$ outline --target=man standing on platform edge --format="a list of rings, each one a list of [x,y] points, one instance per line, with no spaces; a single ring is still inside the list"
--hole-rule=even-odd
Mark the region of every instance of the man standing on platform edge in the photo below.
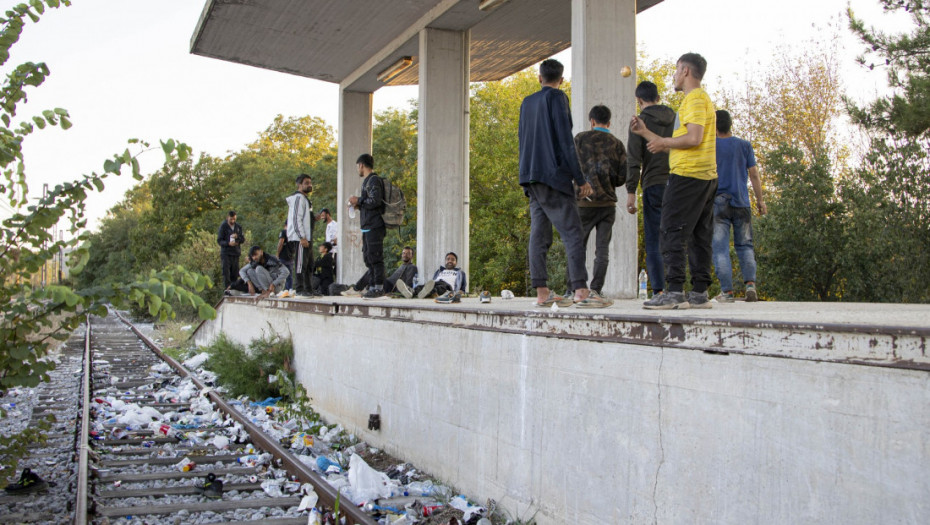
[[[557,60],[547,59],[540,64],[539,75],[541,90],[524,98],[521,106],[519,124],[519,182],[529,200],[531,230],[528,248],[531,282],[537,293],[536,306],[547,307],[556,304],[571,306],[573,302],[586,307],[607,307],[610,303],[597,296],[589,296],[582,229],[573,182],[578,186],[577,198],[589,197],[594,191],[582,174],[575,149],[568,98],[560,89],[564,67]],[[547,253],[552,241],[552,226],[559,232],[565,247],[570,281],[567,286],[575,291],[573,298],[553,295],[548,286]]]
[[[245,239],[242,227],[237,222],[237,215],[235,211],[229,211],[227,217],[218,229],[217,242],[220,247],[221,265],[224,282],[224,289],[227,289],[237,278],[239,274],[239,263],[241,255],[241,246],[245,241]]]
[[[647,148],[651,153],[669,152],[670,174],[664,194],[661,218],[661,247],[666,270],[666,293],[654,296],[643,304],[645,309],[667,309],[712,308],[706,292],[711,283],[711,273],[713,226],[713,202],[717,187],[716,154],[716,119],[714,104],[700,84],[706,70],[706,60],[697,53],[686,53],[679,58],[673,78],[674,89],[686,93],[679,110],[672,137],[664,138],[651,131],[639,117],[633,116],[630,130],[647,140]],[[686,261],[691,271],[692,291],[685,298],[684,289]]]
[[[384,187],[380,177],[373,170],[373,157],[366,153],[357,158],[357,167],[359,176],[364,178],[359,195],[350,197],[348,204],[360,210],[360,227],[363,239],[363,258],[367,269],[368,289],[362,298],[373,299],[384,296],[383,287],[384,278],[383,241],[386,234],[386,227],[382,215],[384,211]]]
[[[314,219],[312,211],[312,204],[309,198],[312,188],[312,180],[308,174],[299,174],[296,179],[297,191],[286,199],[288,205],[287,236],[294,262],[294,279],[296,296],[312,296],[312,286],[311,282],[313,265],[312,238],[312,230]]]

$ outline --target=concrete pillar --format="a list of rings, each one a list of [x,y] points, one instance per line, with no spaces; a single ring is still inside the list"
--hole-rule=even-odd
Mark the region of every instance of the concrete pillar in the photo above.
[[[340,90],[338,141],[338,172],[337,205],[338,237],[337,282],[352,284],[361,277],[365,269],[362,253],[362,241],[358,211],[355,218],[350,218],[346,204],[350,196],[359,194],[362,179],[358,174],[355,161],[362,153],[372,153],[372,93]]]
[[[429,277],[442,263],[444,255],[451,251],[459,255],[459,266],[469,274],[469,148],[469,32],[440,30],[427,28],[419,33],[419,83],[417,250],[417,263],[422,275]]]
[[[635,110],[636,52],[635,20],[636,0],[572,0],[572,114],[575,133],[590,129],[587,116],[592,105],[605,104],[612,112],[611,131],[627,145],[628,124]],[[610,252],[610,263],[603,291],[608,296],[618,298],[632,298],[636,295],[637,259],[637,219],[625,211],[626,190],[621,186],[618,190],[619,203]],[[591,235],[587,253],[589,274],[593,265],[594,253],[594,234]],[[619,74],[623,66],[629,66],[635,73],[625,79]]]

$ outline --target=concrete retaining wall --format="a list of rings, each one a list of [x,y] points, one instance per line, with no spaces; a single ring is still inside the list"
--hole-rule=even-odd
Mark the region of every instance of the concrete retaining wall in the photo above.
[[[517,515],[536,508],[538,524],[693,523],[930,523],[930,375],[927,371],[754,355],[710,353],[693,349],[541,336],[474,328],[448,313],[449,321],[425,323],[372,315],[367,311],[304,306],[304,310],[227,301],[215,321],[203,324],[196,334],[199,343],[210,341],[220,330],[243,344],[268,329],[293,336],[298,374],[320,412],[370,443],[402,457],[474,498],[494,498]],[[381,414],[381,431],[366,431],[369,413]]]

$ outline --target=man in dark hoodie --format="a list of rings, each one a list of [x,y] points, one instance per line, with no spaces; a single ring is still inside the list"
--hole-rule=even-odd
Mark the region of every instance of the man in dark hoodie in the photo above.
[[[660,224],[664,190],[669,174],[669,152],[652,153],[646,148],[647,142],[643,137],[630,131],[628,139],[627,212],[634,215],[637,211],[636,198],[637,184],[643,188],[643,217],[647,275],[654,294],[661,294],[664,287],[665,279],[662,254],[660,248]],[[662,137],[671,137],[674,129],[675,113],[672,109],[659,103],[659,97],[657,86],[648,80],[639,83],[635,91],[636,99],[642,110],[640,117],[648,129]]]
[[[382,180],[373,170],[373,157],[369,154],[362,154],[357,160],[358,175],[363,178],[360,195],[350,197],[348,204],[360,210],[360,224],[363,240],[363,257],[367,270],[368,289],[362,298],[373,299],[384,296],[383,285],[384,279],[383,242],[386,232],[386,228],[382,215],[384,211],[384,188]]]
[[[609,108],[603,105],[597,105],[591,109],[588,116],[592,130],[580,132],[574,139],[582,171],[587,182],[591,184],[594,193],[589,197],[577,199],[584,237],[583,246],[587,246],[591,232],[596,229],[593,275],[589,287],[592,294],[600,295],[606,277],[609,260],[609,251],[613,227],[616,217],[617,196],[615,186],[622,186],[627,174],[625,149],[623,142],[610,133],[611,112]]]
[[[241,255],[241,244],[245,242],[245,239],[242,227],[237,222],[237,215],[235,211],[229,211],[227,217],[219,227],[217,237],[217,242],[220,247],[221,265],[224,281],[224,288],[228,288],[235,281],[239,268],[239,262]]]
[[[572,134],[572,124],[567,95],[559,89],[563,81],[563,64],[549,58],[540,64],[539,73],[540,91],[525,97],[521,106],[519,124],[519,182],[529,200],[531,228],[528,250],[531,282],[537,293],[536,307],[546,307],[556,304],[570,306],[574,303],[587,307],[610,306],[599,296],[589,296],[581,222],[575,197],[588,198],[593,192],[591,185],[585,180],[578,161]],[[552,226],[558,231],[565,246],[570,282],[568,287],[575,291],[573,299],[552,294],[547,284],[548,278],[546,265],[547,253],[553,239]],[[577,196],[572,182],[578,185]]]

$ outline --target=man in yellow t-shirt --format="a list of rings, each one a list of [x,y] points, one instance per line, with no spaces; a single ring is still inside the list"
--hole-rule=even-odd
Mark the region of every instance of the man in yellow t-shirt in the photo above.
[[[713,224],[713,202],[717,186],[716,157],[716,120],[714,104],[700,84],[706,70],[706,60],[697,53],[686,53],[679,58],[673,78],[674,89],[685,93],[685,97],[679,109],[672,137],[663,138],[650,131],[638,117],[632,117],[630,130],[648,141],[647,148],[651,153],[669,152],[670,174],[664,194],[660,231],[660,243],[666,270],[666,292],[655,296],[643,304],[645,309],[667,309],[712,308],[707,292],[711,279]],[[684,290],[686,261],[690,265],[692,290],[686,297]]]

